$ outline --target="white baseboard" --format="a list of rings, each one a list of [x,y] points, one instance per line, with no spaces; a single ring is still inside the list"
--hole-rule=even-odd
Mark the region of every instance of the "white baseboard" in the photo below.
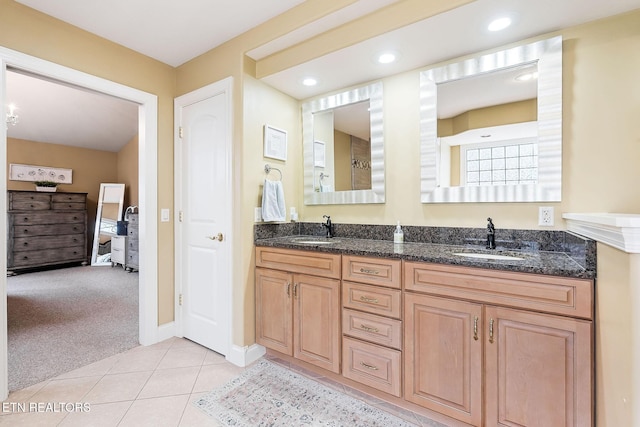
[[[262,357],[266,352],[266,348],[262,346],[257,344],[252,344],[254,345],[244,347],[233,345],[229,353],[226,358],[229,362],[241,367],[245,367],[256,361]]]
[[[157,327],[157,332],[156,334],[157,338],[157,342],[160,342],[178,335],[177,334],[177,328],[175,322],[170,322],[161,325]]]

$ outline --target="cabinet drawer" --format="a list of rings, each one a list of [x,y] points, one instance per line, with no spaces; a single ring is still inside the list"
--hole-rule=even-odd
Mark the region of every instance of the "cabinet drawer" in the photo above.
[[[402,347],[402,323],[400,320],[390,319],[385,317],[344,309],[342,318],[343,328],[343,333],[350,336],[400,350]]]
[[[72,223],[70,224],[40,225],[17,225],[14,227],[10,228],[9,233],[13,235],[14,238],[32,236],[50,236],[74,234],[82,234],[82,238],[84,238],[85,228],[85,223]]]
[[[524,273],[507,272],[486,269],[413,262],[404,262],[405,290],[429,293],[435,295],[454,297],[488,303],[589,319],[593,319],[593,281],[588,279],[580,279]]]
[[[297,273],[301,273],[313,275],[318,275],[330,278],[340,278],[340,255],[318,252],[283,249],[266,247],[256,247],[256,266]]]
[[[51,203],[51,195],[47,194],[40,194],[33,192],[26,192],[24,193],[17,192],[13,193],[9,193],[9,203],[8,210],[49,210]]]
[[[74,235],[46,236],[29,237],[15,238],[13,241],[13,251],[16,252],[28,251],[40,249],[52,249],[68,247],[76,247],[84,244],[85,237],[84,234],[76,234]]]
[[[401,310],[401,291],[392,289],[343,281],[342,291],[343,305],[344,307],[395,318],[400,318]]]
[[[86,193],[51,193],[51,199],[53,203],[80,203],[84,206],[86,203]]]
[[[401,260],[396,260],[351,256],[344,256],[342,266],[342,276],[343,280],[347,280],[401,289]]]
[[[80,246],[76,247],[41,250],[20,252],[13,254],[8,261],[8,267],[26,267],[34,265],[38,265],[57,264],[63,262],[85,261],[86,257],[84,246]]]
[[[343,341],[343,376],[363,384],[393,395],[397,397],[401,397],[401,352],[387,348],[353,339],[344,336]]]
[[[85,212],[30,212],[26,213],[15,213],[9,216],[13,225],[29,225],[33,224],[37,225],[42,224],[53,224],[57,225],[63,223],[83,223],[85,220]]]
[[[85,203],[64,202],[60,203],[52,203],[52,210],[73,210],[84,211],[86,208],[86,203]]]

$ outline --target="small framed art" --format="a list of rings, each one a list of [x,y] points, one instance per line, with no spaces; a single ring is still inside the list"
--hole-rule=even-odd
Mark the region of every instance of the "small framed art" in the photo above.
[[[264,125],[264,157],[266,157],[286,161],[287,157],[287,133],[285,130],[279,129],[269,125]]]

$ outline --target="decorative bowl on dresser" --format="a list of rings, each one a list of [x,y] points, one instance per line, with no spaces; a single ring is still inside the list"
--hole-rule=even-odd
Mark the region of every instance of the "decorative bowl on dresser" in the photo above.
[[[8,214],[7,219],[7,271],[12,272],[25,269],[78,262],[87,264],[87,193],[54,192],[54,193],[8,190],[7,195]]]

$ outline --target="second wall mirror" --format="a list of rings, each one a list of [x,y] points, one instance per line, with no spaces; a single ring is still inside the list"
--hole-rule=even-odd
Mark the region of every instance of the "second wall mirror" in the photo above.
[[[421,202],[426,203],[495,202],[556,202],[561,200],[562,168],[562,39],[560,36],[478,56],[420,73],[421,127]]]

